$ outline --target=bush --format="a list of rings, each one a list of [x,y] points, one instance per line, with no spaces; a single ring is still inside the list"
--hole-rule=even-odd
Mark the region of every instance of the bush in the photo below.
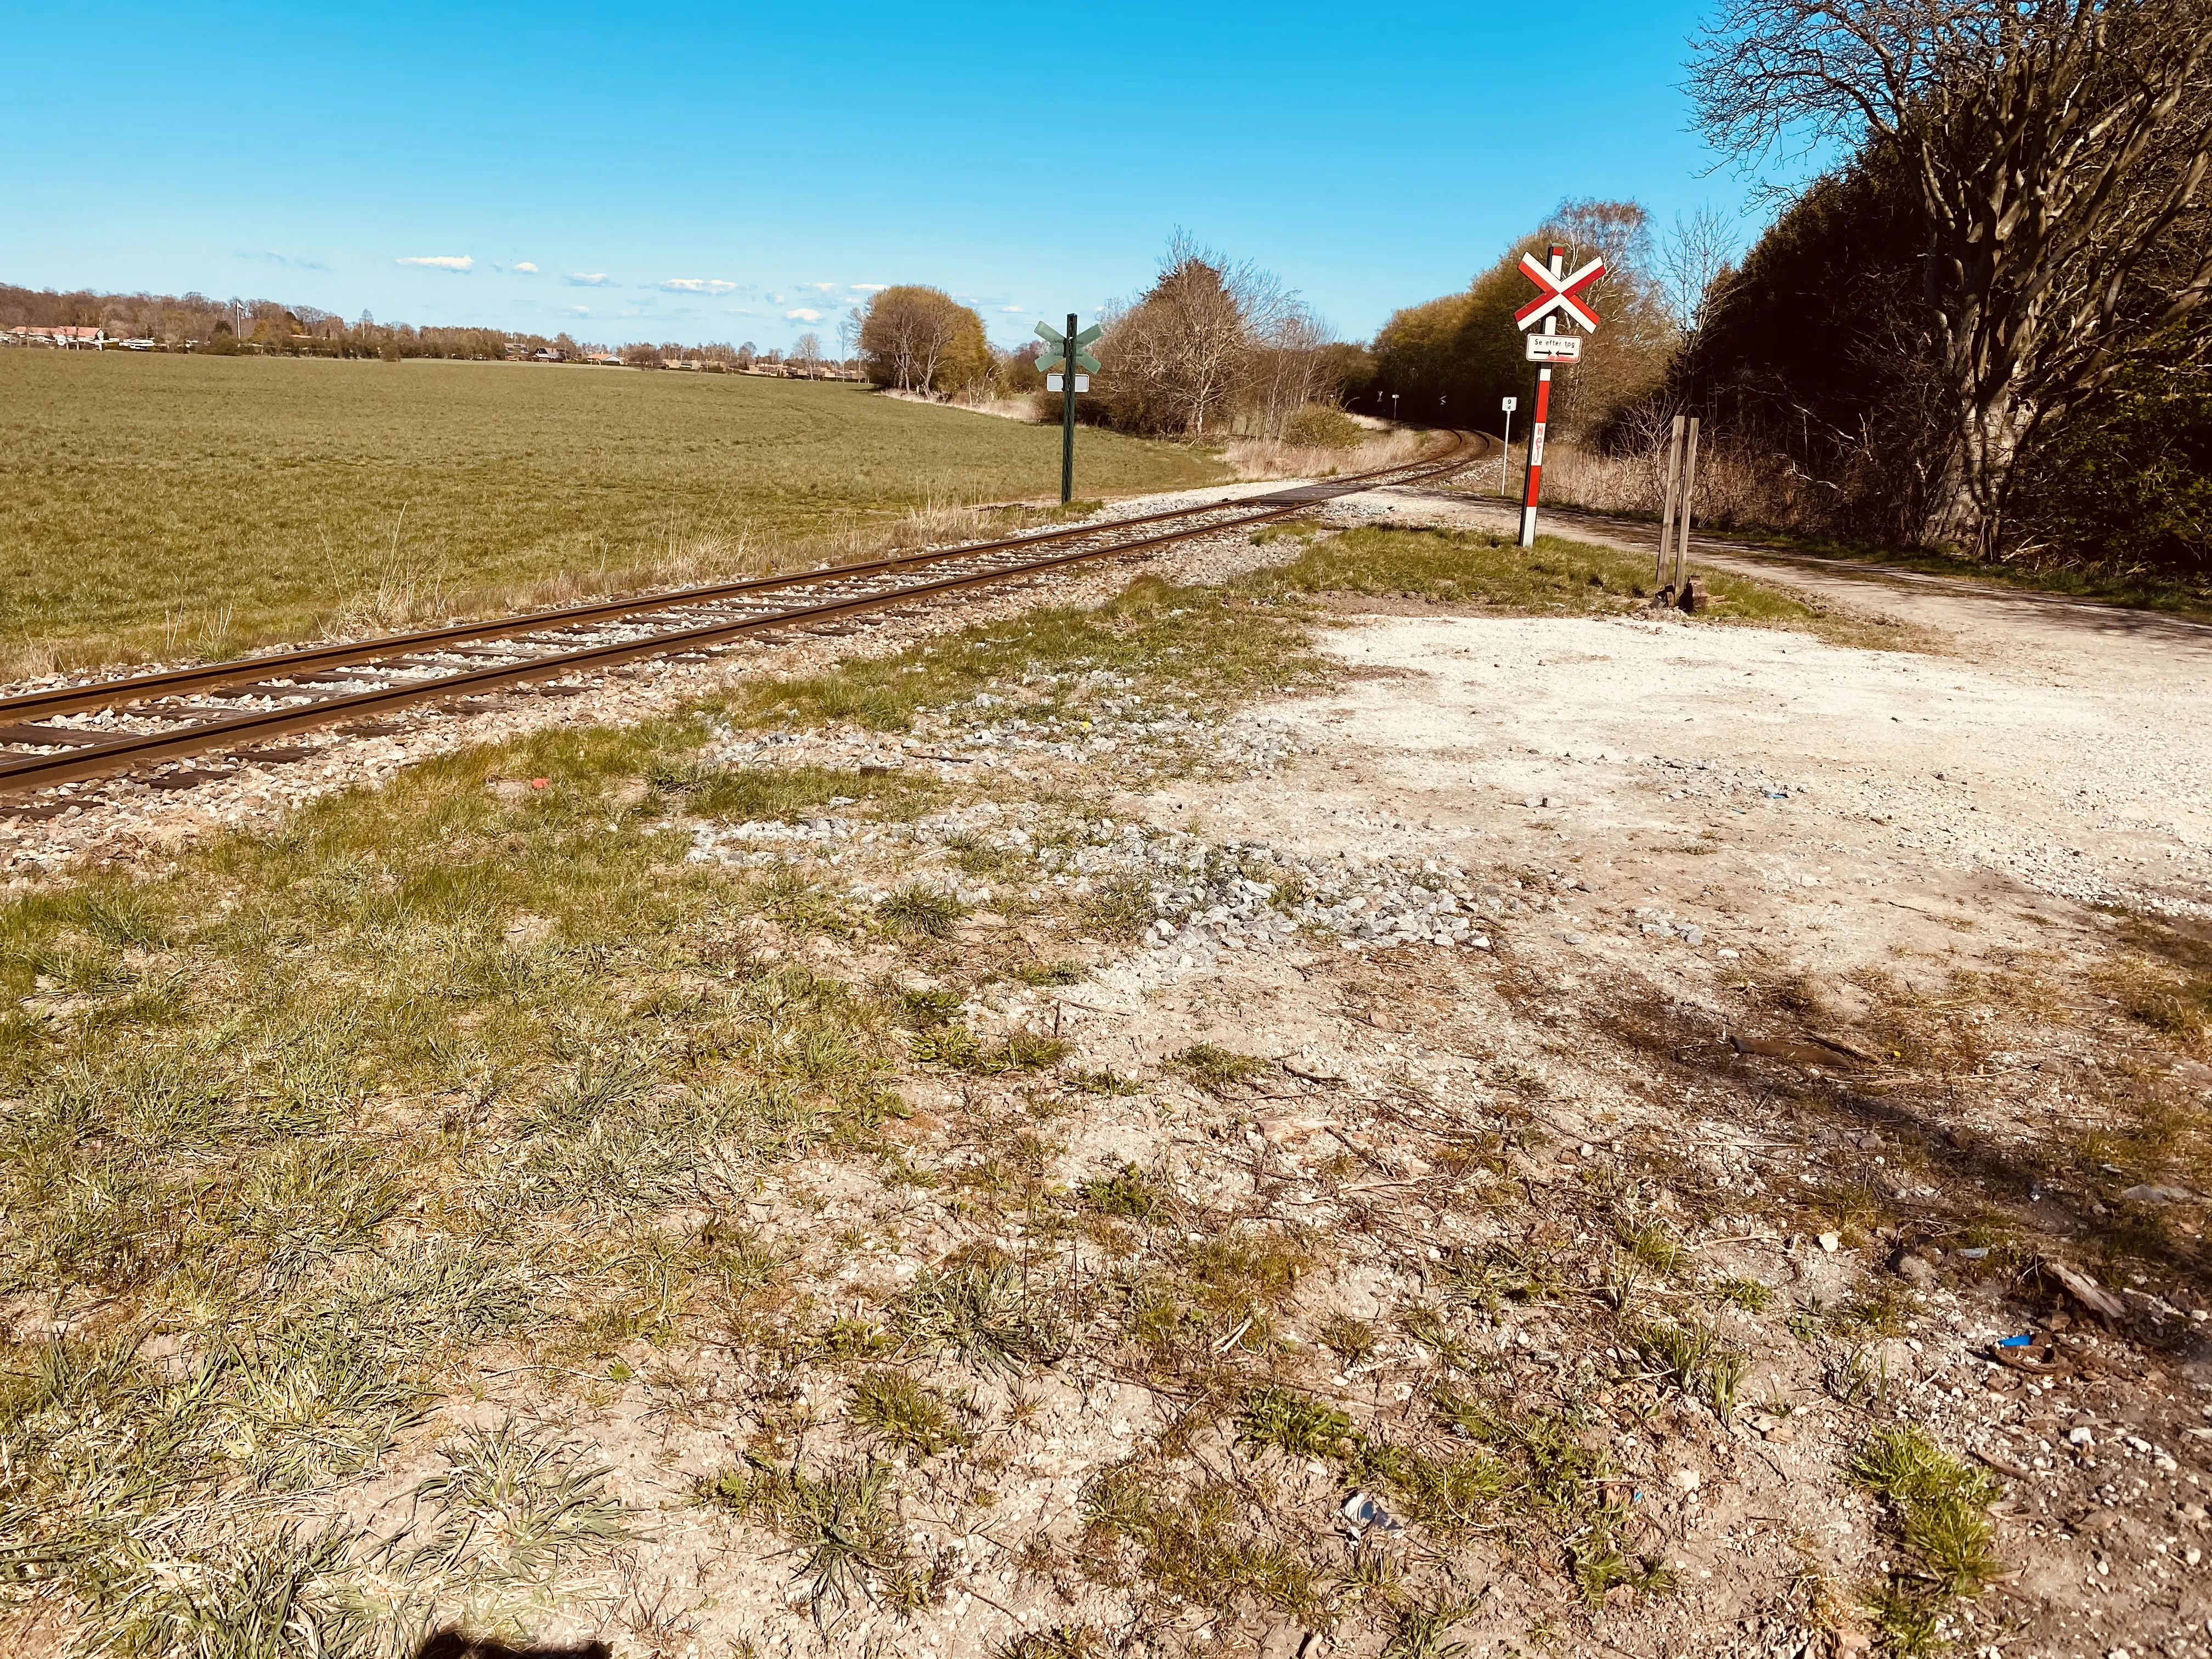
[[[1343,450],[1356,448],[1363,440],[1362,428],[1340,408],[1328,404],[1309,403],[1293,410],[1282,425],[1281,438],[1285,444]]]
[[[2212,579],[2212,377],[2157,365],[2130,374],[2046,435],[2021,470],[2015,532],[2032,556],[2041,554],[2125,575],[2203,582]]]

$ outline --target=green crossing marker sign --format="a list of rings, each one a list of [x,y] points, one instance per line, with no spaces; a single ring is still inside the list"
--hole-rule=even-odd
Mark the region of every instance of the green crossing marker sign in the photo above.
[[[1038,368],[1048,375],[1048,390],[1060,390],[1063,395],[1063,437],[1062,503],[1071,501],[1073,493],[1075,394],[1089,390],[1088,374],[1099,371],[1099,359],[1085,349],[1103,337],[1103,327],[1096,324],[1078,331],[1076,314],[1069,313],[1065,332],[1040,321],[1036,326],[1035,334],[1045,343],[1052,355],[1039,362]]]
[[[1041,322],[1036,328],[1036,333],[1056,354],[1038,363],[1040,371],[1049,374],[1064,371],[1071,341],[1074,349],[1074,362],[1078,371],[1085,374],[1098,372],[1101,365],[1096,356],[1082,349],[1103,336],[1103,329],[1096,324],[1072,336],[1066,335]]]

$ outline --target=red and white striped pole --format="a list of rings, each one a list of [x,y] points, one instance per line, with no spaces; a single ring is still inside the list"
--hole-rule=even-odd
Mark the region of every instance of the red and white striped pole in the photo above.
[[[1535,538],[1538,502],[1548,412],[1548,400],[1553,369],[1548,360],[1538,364],[1533,424],[1528,444],[1524,497],[1518,545],[1531,548]],[[1553,244],[1547,249],[1548,267],[1555,283],[1564,279],[1565,246]],[[1548,335],[1556,332],[1556,318],[1547,313],[1543,319],[1543,331]]]

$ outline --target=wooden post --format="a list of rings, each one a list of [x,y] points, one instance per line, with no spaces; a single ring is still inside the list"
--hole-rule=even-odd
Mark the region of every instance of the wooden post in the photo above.
[[[1679,594],[1687,579],[1686,563],[1692,514],[1692,504],[1698,441],[1698,419],[1689,417],[1680,495],[1680,510],[1674,586]]]
[[[1665,590],[1673,537],[1677,497],[1677,485],[1684,439],[1684,417],[1679,415],[1673,418],[1665,466],[1662,524],[1655,563],[1654,588]]]

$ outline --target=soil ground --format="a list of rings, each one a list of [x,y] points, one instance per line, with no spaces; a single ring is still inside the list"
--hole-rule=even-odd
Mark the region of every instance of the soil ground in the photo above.
[[[2045,1656],[2212,1653],[2206,1482],[2212,1478],[2204,1114],[2212,1103],[2212,769],[2203,741],[2212,637],[2172,621],[1747,565],[1821,614],[1759,628],[1596,600],[1568,614],[1511,614],[1412,583],[1303,596],[1255,574],[1358,526],[1493,524],[1498,508],[1442,492],[1382,491],[1332,504],[1289,545],[1225,538],[1153,567],[1176,580],[1124,629],[1138,656],[1050,655],[1010,601],[960,637],[1010,665],[896,723],[818,714],[821,678],[790,659],[787,696],[731,708],[680,771],[646,766],[578,810],[641,834],[685,880],[786,882],[765,907],[719,898],[710,935],[649,985],[626,983],[572,1079],[380,1107],[428,1196],[375,1221],[367,1249],[528,1249],[551,1335],[517,1322],[439,1370],[439,1396],[350,1473],[234,1513],[313,1519],[342,1542],[288,1579],[310,1609],[349,1596],[434,1624],[641,1655],[1529,1654],[1790,1656],[1888,1650]],[[723,1056],[827,1043],[893,1047],[897,1112],[843,1136],[729,1131],[692,1153],[655,1140]],[[517,851],[566,792],[598,787],[523,751],[454,784]],[[1261,694],[1223,692],[1223,665],[1278,626],[1310,630],[1314,659]],[[506,914],[501,997],[526,1003],[566,928],[548,914]],[[89,1292],[15,1301],[17,1354],[117,1317]],[[58,1027],[136,1018],[46,971],[25,1006]],[[161,1364],[196,1364],[214,1297],[196,1282],[161,1322]],[[134,1606],[222,1576],[165,1531],[158,1582]],[[591,1070],[619,1039],[665,1069],[626,1096]],[[27,1651],[61,1639],[60,1603],[27,1593],[16,1627]],[[759,792],[811,777],[845,793],[785,811]],[[744,1043],[700,1022],[718,997],[746,1008]],[[882,642],[917,675],[933,649],[921,627]],[[374,877],[313,860],[284,892]],[[901,817],[864,792],[929,791]],[[407,973],[446,984],[432,940]]]

